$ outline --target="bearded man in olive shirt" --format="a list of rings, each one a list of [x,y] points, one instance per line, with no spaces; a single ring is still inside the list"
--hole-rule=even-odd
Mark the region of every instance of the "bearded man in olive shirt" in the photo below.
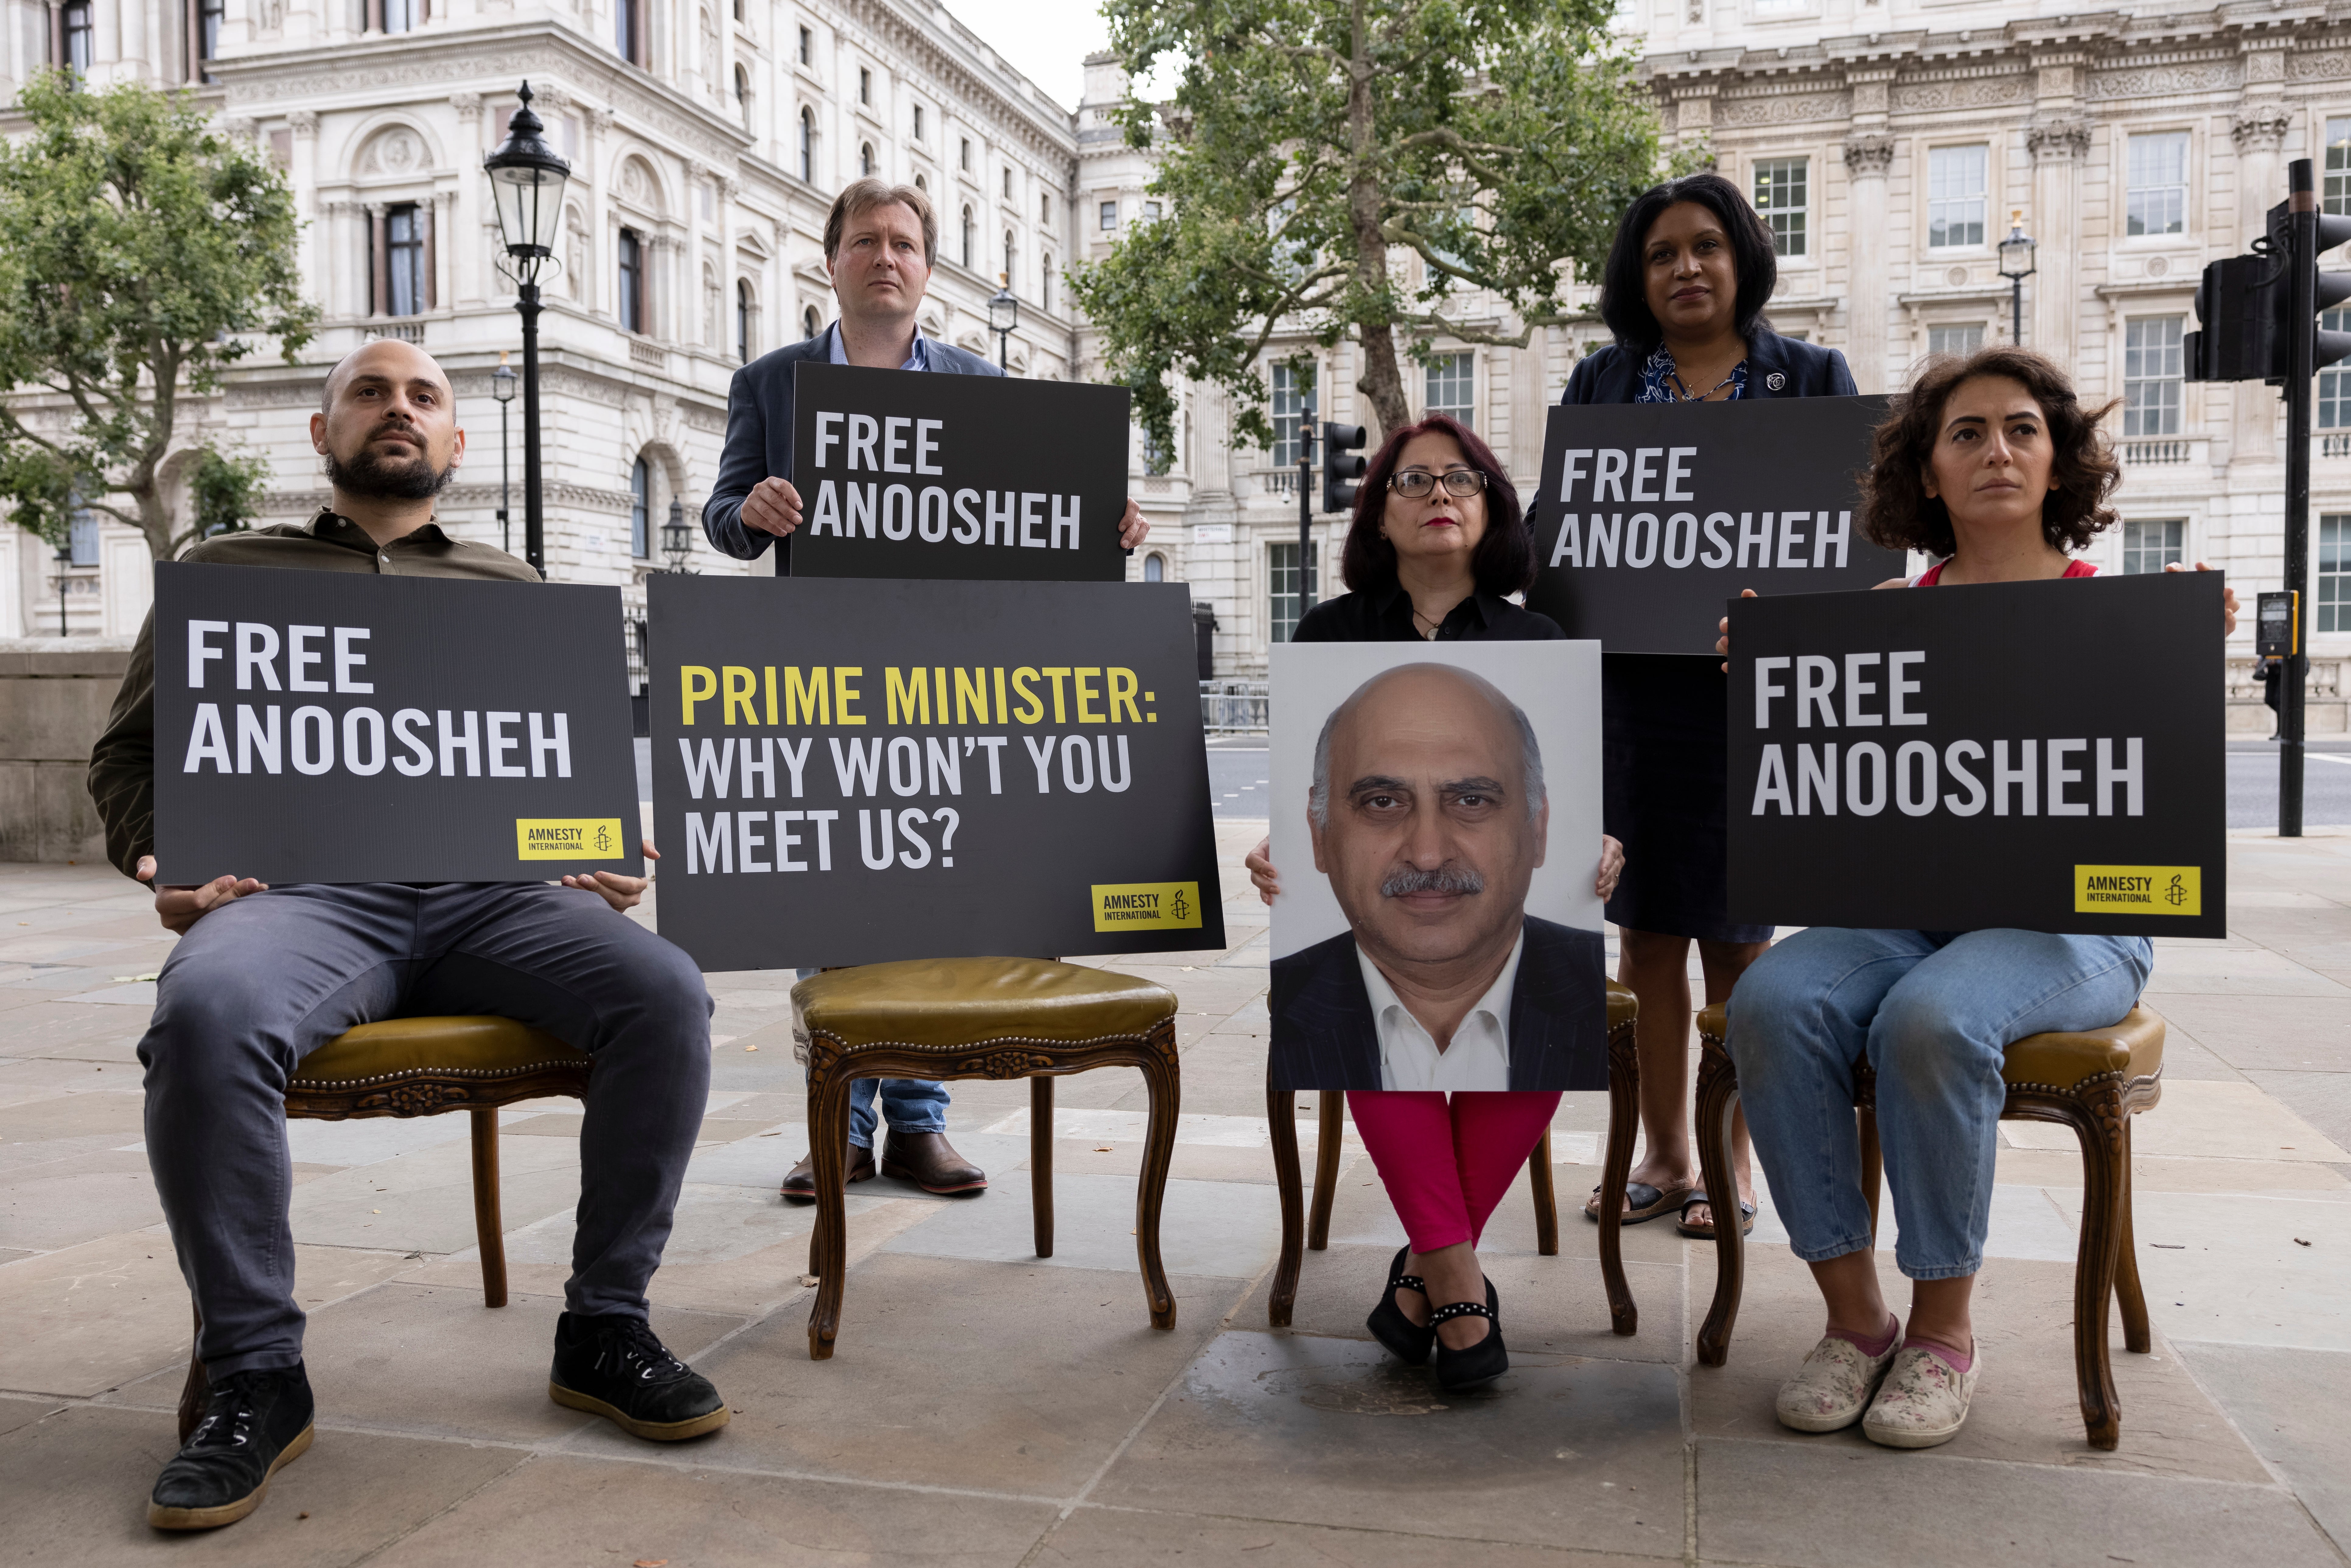
[[[158,886],[157,915],[181,939],[160,974],[156,1010],[137,1053],[146,1071],[146,1148],[180,1264],[202,1317],[198,1352],[212,1378],[202,1421],[155,1482],[148,1520],[162,1529],[204,1529],[235,1521],[258,1504],[270,1475],[309,1446],[314,1405],[302,1362],[304,1315],[296,1304],[283,1092],[301,1058],[355,1024],[400,1016],[494,1014],[542,1029],[595,1057],[580,1136],[582,1197],[548,1391],[558,1403],[602,1415],[638,1437],[671,1441],[716,1430],[729,1413],[711,1384],[669,1354],[648,1327],[645,1289],[659,1262],[708,1092],[710,999],[692,959],[622,913],[641,901],[644,880],[603,872],[552,883],[288,885],[225,875],[204,886]],[[434,519],[434,497],[449,482],[465,446],[446,375],[417,347],[382,340],[349,355],[330,374],[310,431],[332,485],[332,505],[309,521],[205,540],[185,557],[193,562],[536,581],[532,568],[496,549],[451,538]],[[152,883],[153,656],[151,616],[91,763],[90,782],[117,866]]]

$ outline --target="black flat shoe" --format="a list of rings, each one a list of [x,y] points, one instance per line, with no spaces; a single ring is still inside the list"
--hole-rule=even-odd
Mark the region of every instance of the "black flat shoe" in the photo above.
[[[1485,1317],[1491,1325],[1486,1336],[1474,1345],[1456,1352],[1439,1340],[1436,1342],[1436,1374],[1440,1388],[1450,1393],[1487,1384],[1507,1373],[1510,1364],[1499,1324],[1499,1294],[1489,1280],[1486,1303],[1457,1302],[1438,1307],[1431,1315],[1430,1333],[1444,1322],[1465,1316]]]
[[[276,1472],[305,1452],[313,1439],[313,1397],[302,1365],[289,1368],[245,1372],[219,1378],[204,1394],[204,1415],[175,1458],[163,1468],[152,1492],[147,1517],[154,1528],[176,1531],[208,1530],[240,1521],[260,1504]]]
[[[654,1441],[676,1441],[700,1436],[727,1425],[731,1412],[712,1384],[668,1352],[644,1320],[622,1316],[579,1316],[567,1312],[559,1315],[549,1389],[551,1399],[559,1406],[603,1416],[632,1435]]]
[[[1420,1365],[1426,1362],[1436,1340],[1435,1325],[1415,1325],[1394,1302],[1395,1290],[1404,1289],[1426,1295],[1426,1284],[1420,1278],[1402,1272],[1410,1250],[1409,1246],[1400,1249],[1392,1262],[1390,1275],[1379,1302],[1366,1321],[1374,1336],[1388,1350],[1409,1365]]]

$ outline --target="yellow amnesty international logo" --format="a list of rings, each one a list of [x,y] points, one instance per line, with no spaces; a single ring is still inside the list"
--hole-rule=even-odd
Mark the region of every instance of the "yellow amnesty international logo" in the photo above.
[[[518,859],[526,862],[544,860],[569,861],[625,858],[625,841],[620,819],[518,819],[516,823]]]
[[[1099,932],[1197,928],[1202,925],[1198,883],[1193,882],[1176,883],[1119,884],[1096,884],[1092,887],[1095,931]]]
[[[2074,912],[2196,916],[2201,914],[2200,866],[2091,865],[2074,866]]]

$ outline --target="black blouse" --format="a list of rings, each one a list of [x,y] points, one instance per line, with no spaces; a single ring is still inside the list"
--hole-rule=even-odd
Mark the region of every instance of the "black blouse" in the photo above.
[[[1296,643],[1395,641],[1423,641],[1416,628],[1412,599],[1393,577],[1384,586],[1364,591],[1353,591],[1316,605],[1298,622],[1290,640]],[[1436,641],[1540,641],[1562,639],[1565,633],[1552,619],[1480,591],[1455,606],[1437,628]]]

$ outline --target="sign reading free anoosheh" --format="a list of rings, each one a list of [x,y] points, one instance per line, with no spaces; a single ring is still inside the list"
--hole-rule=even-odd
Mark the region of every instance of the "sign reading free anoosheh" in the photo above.
[[[663,849],[659,928],[709,970],[836,966],[954,956],[1108,954],[1219,948],[1225,944],[1187,592],[1181,585],[661,577],[650,580],[655,841]]]
[[[792,483],[802,499],[802,523],[789,541],[789,576],[833,578],[1120,581],[1127,575],[1117,531],[1127,493],[1130,394],[1123,388],[1020,379],[872,369],[806,361],[795,367]]]
[[[2214,572],[1734,600],[1730,606],[1729,864],[1730,919],[1743,923],[1949,930],[2008,927],[2061,933],[2219,936],[2226,935],[2221,577]]]
[[[1608,653],[1711,653],[1721,601],[1749,588],[1764,596],[1866,588],[1905,571],[1906,556],[1871,545],[1862,533],[1855,483],[1889,400],[1872,396],[1676,404],[1561,405],[1550,411],[1541,486],[1530,508],[1538,543],[1539,575],[1526,603],[1559,622],[1570,637],[1600,639]]]
[[[602,870],[643,875],[632,731],[616,589],[162,562],[155,567],[155,832],[160,881],[192,884],[225,873],[279,883],[539,881]]]

